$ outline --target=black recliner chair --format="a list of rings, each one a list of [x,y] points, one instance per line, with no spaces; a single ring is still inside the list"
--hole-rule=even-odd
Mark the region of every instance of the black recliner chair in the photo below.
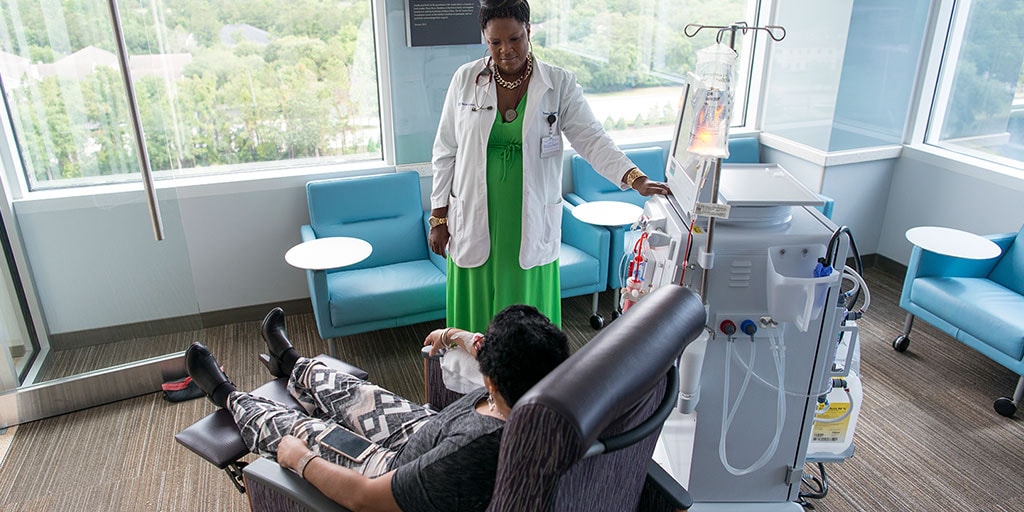
[[[705,310],[698,296],[686,289],[668,285],[653,292],[548,375],[517,402],[510,415],[502,441],[495,487],[488,511],[553,510],[625,510],[668,511],[688,508],[692,502],[686,490],[650,459],[661,428],[676,401],[678,377],[675,363],[686,346],[699,335],[705,324]],[[345,510],[329,500],[307,482],[267,459],[258,459],[241,469],[253,511]],[[235,454],[215,456],[206,449],[226,442],[232,432],[211,430],[203,419],[176,437],[188,447],[219,467],[232,467],[224,461]],[[457,396],[431,383],[440,382],[436,361],[428,361],[428,393],[432,406],[441,407]]]
[[[228,474],[234,486],[241,492],[245,492],[243,477],[243,468],[248,464],[242,459],[251,453],[244,444],[238,429],[230,412],[224,409],[217,409],[175,435],[176,441]],[[286,390],[288,378],[277,378],[253,390],[252,394],[271,399],[280,403],[289,405],[297,410],[301,408]],[[365,380],[369,375],[363,370],[321,353],[317,358],[325,362],[330,366]]]

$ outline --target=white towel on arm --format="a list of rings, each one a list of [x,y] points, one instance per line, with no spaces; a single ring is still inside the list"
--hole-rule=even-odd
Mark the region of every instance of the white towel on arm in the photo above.
[[[455,392],[465,394],[473,390],[484,386],[483,377],[480,372],[478,362],[473,357],[460,347],[456,347],[447,350],[441,358],[442,377],[446,387]]]

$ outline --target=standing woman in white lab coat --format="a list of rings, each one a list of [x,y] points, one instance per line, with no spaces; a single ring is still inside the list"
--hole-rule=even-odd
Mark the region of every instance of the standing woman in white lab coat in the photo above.
[[[537,60],[532,54],[530,42],[530,9],[527,0],[481,0],[480,23],[489,56],[463,65],[456,71],[449,86],[433,148],[433,176],[429,245],[436,254],[448,256],[447,291],[447,325],[481,333],[496,313],[511,304],[529,304],[539,309],[556,325],[561,326],[560,288],[558,260],[561,236],[563,136],[601,174],[624,189],[632,187],[644,195],[668,194],[667,184],[650,181],[616,146],[593,114],[573,73]]]

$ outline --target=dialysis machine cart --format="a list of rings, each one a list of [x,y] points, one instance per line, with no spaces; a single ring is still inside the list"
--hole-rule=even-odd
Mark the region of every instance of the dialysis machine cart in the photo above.
[[[680,362],[681,391],[678,411],[666,421],[654,459],[690,491],[694,501],[693,510],[801,510],[796,503],[819,396],[831,390],[831,370],[845,309],[838,299],[849,240],[837,235],[837,227],[814,207],[823,201],[776,164],[725,165],[721,169],[717,217],[703,218],[676,197],[693,197],[693,193],[674,194],[687,171],[674,156],[667,177],[674,196],[652,198],[645,206],[644,229],[649,245],[645,276],[650,286],[681,285],[700,290],[709,314],[706,334],[687,348]],[[839,271],[823,274],[821,262],[838,263]]]
[[[687,74],[675,133],[668,153],[666,179],[673,195],[652,197],[645,205],[638,241],[622,295],[624,313],[649,290],[661,286],[684,286],[699,292],[707,310],[708,323],[704,334],[685,349],[679,362],[680,384],[678,407],[664,425],[653,459],[691,492],[694,511],[799,510],[800,487],[820,396],[828,396],[833,388],[832,369],[842,323],[848,317],[841,290],[847,255],[853,242],[848,229],[839,228],[815,208],[824,201],[777,164],[720,165],[726,156],[736,61],[734,38],[738,31],[783,29],[736,24],[719,28],[718,44],[698,51],[695,72]],[[729,46],[721,43],[726,32],[731,34]]]

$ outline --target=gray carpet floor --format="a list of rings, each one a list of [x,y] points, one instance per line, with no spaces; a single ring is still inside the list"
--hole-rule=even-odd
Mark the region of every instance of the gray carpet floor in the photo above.
[[[1024,420],[1003,417],[992,411],[992,400],[1012,393],[1018,376],[920,321],[916,324],[909,351],[901,354],[891,349],[891,341],[902,328],[904,313],[897,307],[901,280],[872,268],[865,274],[872,294],[872,306],[860,323],[864,398],[855,435],[856,455],[843,463],[827,465],[831,486],[826,498],[809,502],[818,511],[1024,511]],[[106,511],[248,511],[247,499],[233,488],[224,474],[173,441],[174,434],[214,409],[206,399],[171,404],[156,393],[19,426],[0,469],[0,512],[85,510]],[[339,339],[339,357],[367,370],[377,383],[409,398],[423,396],[422,367],[418,352],[423,338],[431,329],[442,326],[438,321]],[[256,359],[259,350],[258,319],[248,322],[210,328],[193,333],[194,338],[207,343],[239,388],[250,389],[269,378]],[[564,328],[577,348],[595,334],[589,326],[590,297],[564,300]],[[318,338],[310,313],[287,316],[287,331],[300,351],[307,354],[326,352],[326,344]],[[611,311],[611,292],[601,296],[602,312]],[[180,339],[181,349],[192,339]]]

